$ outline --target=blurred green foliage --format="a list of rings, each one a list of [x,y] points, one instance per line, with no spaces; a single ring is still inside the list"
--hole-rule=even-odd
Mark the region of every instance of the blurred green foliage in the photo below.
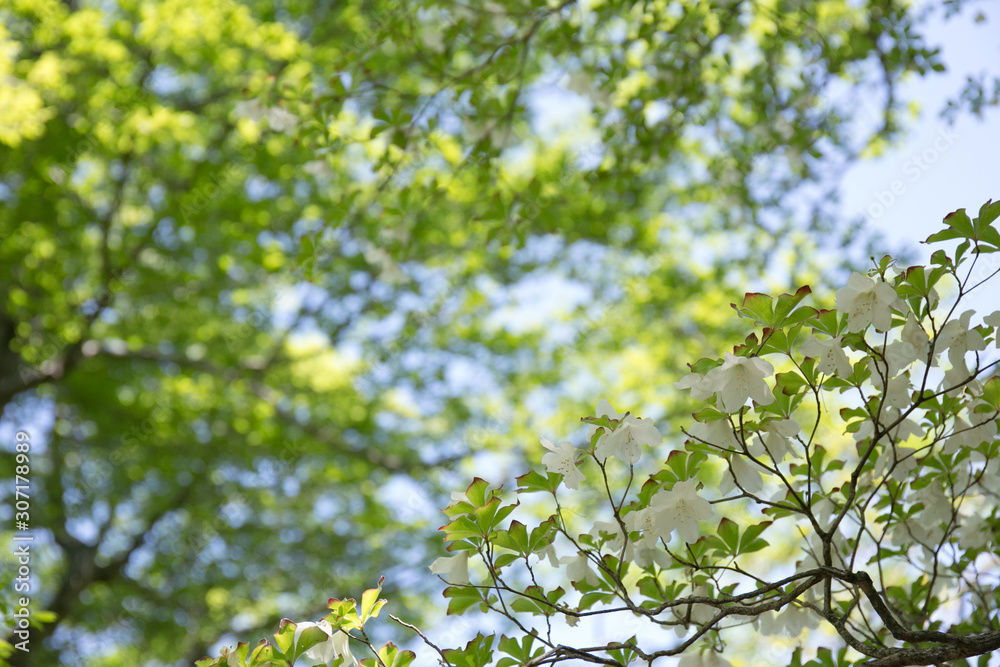
[[[505,457],[537,456],[536,435],[604,395],[619,396],[664,420],[686,408],[663,403],[684,359],[697,358],[733,332],[725,306],[777,265],[801,281],[820,280],[844,255],[829,251],[857,236],[857,227],[833,224],[837,200],[824,166],[844,163],[897,137],[903,106],[894,89],[903,76],[941,68],[913,13],[894,0],[636,2],[193,0],[5,0],[0,5],[0,388],[5,427],[34,430],[32,522],[39,535],[33,604],[58,616],[33,634],[31,656],[15,655],[13,663],[81,665],[190,664],[226,633],[261,634],[283,616],[309,616],[337,591],[359,590],[386,573],[385,594],[416,620],[427,609],[424,543],[438,540],[425,518],[450,470],[482,451],[501,477]]]

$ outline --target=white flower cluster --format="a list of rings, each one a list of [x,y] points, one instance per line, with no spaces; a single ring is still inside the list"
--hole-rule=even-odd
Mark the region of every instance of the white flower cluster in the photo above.
[[[1000,458],[983,460],[981,443],[997,438],[996,398],[978,376],[983,370],[979,356],[1000,324],[1000,310],[984,318],[985,327],[972,327],[972,311],[936,322],[914,305],[912,282],[904,293],[905,280],[854,274],[836,294],[837,313],[803,309],[795,323],[805,323],[768,348],[741,347],[673,384],[715,405],[689,429],[689,445],[643,485],[637,501],[613,497],[608,480],[607,460],[614,458],[629,465],[629,482],[645,446],[657,447],[664,439],[652,420],[617,412],[606,399],[597,404],[594,417],[586,418],[591,449],[540,438],[546,472],[559,474],[568,489],[578,490],[587,478],[580,466],[587,457],[598,462],[614,512],[614,521],[594,521],[590,530],[574,541],[560,520],[557,530],[573,541],[574,553],[559,557],[551,539],[523,558],[530,570],[529,554],[562,569],[577,589],[602,595],[620,585],[608,557],[652,571],[656,577],[703,559],[744,557],[770,545],[757,536],[778,518],[808,516],[801,571],[828,565],[845,570],[858,554],[857,544],[848,548],[839,533],[857,517],[844,506],[847,485],[873,511],[888,487],[895,495],[891,501],[910,512],[863,524],[880,555],[884,545],[921,546],[933,558],[946,539],[964,549],[982,549],[993,540],[991,515],[982,492],[975,499],[968,491],[977,483],[990,494],[1000,494]],[[810,592],[752,620],[762,634],[795,637],[817,621],[808,611]],[[748,497],[766,508],[769,521],[747,526],[725,516],[716,533],[703,531],[702,522],[717,520],[716,505]],[[713,621],[719,609],[703,600],[670,608],[679,636]],[[820,391],[853,390],[841,415],[847,432],[835,451],[827,442],[827,400]],[[453,585],[469,584],[468,559],[474,550],[435,560],[430,570]],[[713,453],[727,465],[712,498],[702,497],[695,468]],[[730,665],[715,649],[684,653],[679,664],[693,667]],[[691,598],[724,598],[722,583],[693,580],[687,589]],[[916,474],[931,454],[954,455],[959,469],[947,470],[950,460],[926,474]],[[777,377],[772,363],[758,356],[761,352],[784,358],[788,371]],[[813,412],[798,405],[804,400],[815,401],[815,424],[804,429],[799,420]],[[569,625],[576,625],[584,608],[560,607]],[[747,316],[767,318],[758,294]],[[516,557],[506,553],[494,568],[506,567]],[[530,490],[546,487],[536,477]],[[975,370],[966,362],[975,353]]]
[[[619,415],[606,400],[602,399],[596,407],[596,416],[607,418],[615,423],[610,431],[606,427],[590,425],[588,435],[591,439],[594,434],[600,434],[594,450],[594,456],[602,462],[609,458],[613,457],[633,465],[640,460],[642,445],[655,446],[662,442],[662,436],[657,429],[652,419],[643,419],[635,417],[630,414]],[[577,489],[584,476],[577,466],[576,460],[579,452],[571,442],[563,441],[557,445],[544,438],[540,438],[541,445],[550,452],[541,457],[548,472],[562,474],[567,488]]]
[[[714,515],[713,507],[696,493],[697,480],[687,480],[675,483],[671,490],[660,490],[652,498],[646,508],[627,514],[626,523],[630,531],[641,531],[643,536],[636,546],[654,549],[659,540],[669,541],[671,534],[675,529],[686,543],[694,543],[700,536],[698,521],[711,519]]]
[[[717,398],[717,404],[723,411],[731,413],[739,411],[749,398],[760,404],[770,404],[774,399],[773,393],[764,379],[774,374],[773,366],[765,360],[755,357],[742,357],[726,352],[723,365],[713,369],[703,376],[698,373],[692,373],[673,385],[679,389],[690,389],[692,397],[699,400],[707,399],[714,394]]]

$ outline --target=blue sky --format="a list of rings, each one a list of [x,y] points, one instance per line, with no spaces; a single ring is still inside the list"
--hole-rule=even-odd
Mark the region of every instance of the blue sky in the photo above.
[[[929,42],[940,46],[948,71],[930,77],[914,78],[901,88],[900,95],[921,105],[920,117],[911,126],[905,140],[879,157],[860,162],[848,170],[843,183],[844,211],[848,218],[865,213],[872,228],[884,231],[891,239],[914,244],[938,230],[944,214],[963,207],[975,212],[988,198],[1000,199],[1000,111],[988,108],[982,121],[965,112],[952,127],[939,114],[948,99],[956,97],[968,74],[980,73],[999,60],[1000,52],[996,21],[1000,20],[1000,7],[986,3],[971,3],[969,10],[947,22],[932,19],[928,26]],[[918,249],[920,261],[931,255],[926,245]],[[973,18],[981,10],[988,20],[977,24]]]

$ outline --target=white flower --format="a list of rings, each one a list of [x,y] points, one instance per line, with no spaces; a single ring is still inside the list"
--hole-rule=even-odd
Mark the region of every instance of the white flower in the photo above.
[[[823,546],[821,538],[814,532],[810,532],[806,542],[805,546],[801,547],[805,553],[803,559],[796,563],[800,570],[806,570],[819,567],[823,567]],[[833,566],[838,567],[845,565],[844,559],[840,552],[840,541],[839,536],[835,534],[831,543]]]
[[[540,562],[543,558],[547,558],[552,567],[558,567],[559,563],[559,558],[555,550],[554,545],[550,543],[540,551],[536,553]]]
[[[943,523],[948,523],[952,520],[953,510],[952,502],[936,484],[932,483],[915,492],[913,499],[923,504],[924,508],[919,514],[920,523],[936,526]]]
[[[259,122],[267,113],[267,109],[261,103],[259,97],[254,99],[237,102],[234,106],[234,115],[238,118],[247,118],[255,122]]]
[[[678,389],[690,389],[692,398],[699,400],[707,399],[713,392],[707,388],[704,382],[705,378],[702,374],[696,373],[691,373],[678,381],[673,383],[673,386]]]
[[[579,482],[583,480],[584,476],[576,467],[575,461],[577,450],[571,442],[563,441],[557,447],[553,442],[540,437],[540,443],[551,452],[542,457],[542,461],[548,472],[564,474],[563,480],[567,487],[573,489],[579,489]]]
[[[626,553],[626,560],[633,560],[638,567],[644,568],[654,563],[663,569],[669,568],[673,563],[671,556],[663,549],[656,544],[650,545],[645,539],[635,544],[632,558],[628,558],[628,553]]]
[[[871,370],[871,381],[875,388],[884,393],[887,405],[891,407],[902,408],[910,405],[911,401],[910,391],[911,387],[910,379],[907,375],[902,375],[890,379],[888,383],[888,388],[884,387],[881,375],[875,361],[869,358],[869,366]]]
[[[760,632],[769,635],[783,634],[792,637],[797,637],[803,629],[813,625],[807,611],[789,603],[780,613],[768,612],[759,617]]]
[[[979,446],[982,442],[990,440],[996,433],[995,423],[987,420],[975,426],[971,425],[961,417],[956,417],[954,423],[951,436],[946,439],[943,451],[947,454],[951,454],[963,447],[973,448]]]
[[[876,330],[887,331],[891,325],[891,308],[898,298],[894,288],[884,281],[879,280],[854,272],[849,279],[847,286],[836,292],[836,306],[839,311],[848,315],[848,331],[854,333],[862,331],[869,325],[874,323]]]
[[[923,437],[925,433],[913,419],[908,418],[903,420],[888,431],[889,435],[896,441],[903,441],[912,436]],[[899,418],[901,413],[899,409],[886,406],[878,416],[879,427],[883,428],[893,423]],[[859,442],[874,435],[875,431],[874,425],[871,419],[864,419],[858,431],[854,433],[854,441]]]
[[[784,631],[783,624],[777,618],[776,614],[772,611],[767,611],[756,617],[753,622],[759,632],[764,635],[771,636],[780,634]]]
[[[732,667],[732,664],[723,658],[714,650],[695,653],[689,653],[682,656],[677,667]]]
[[[675,484],[672,490],[661,490],[651,498],[648,508],[629,514],[629,518],[636,515],[629,530],[644,530],[644,538],[649,537],[668,539],[671,533],[676,529],[680,537],[690,544],[698,540],[699,534],[699,521],[711,519],[714,515],[714,511],[710,503],[696,494],[696,480],[686,480]]]
[[[467,551],[463,551],[452,557],[439,557],[432,563],[429,569],[432,573],[440,575],[447,583],[454,584],[462,584],[469,583],[468,568],[468,559],[469,555]]]
[[[689,606],[686,605],[674,607],[672,611],[675,618],[681,621],[686,621],[690,610],[690,621],[696,625],[700,625],[709,622],[715,615],[717,610],[713,606],[702,603],[694,603]],[[702,584],[693,587],[690,593],[690,597],[710,597],[706,586]],[[730,664],[725,662],[715,662],[710,660],[706,662],[695,662],[691,664],[714,665]],[[702,656],[707,657],[708,653],[703,653]]]
[[[836,374],[843,378],[849,377],[853,370],[850,362],[841,344],[842,337],[838,336],[828,340],[822,340],[812,337],[800,346],[800,352],[807,356],[818,359],[818,370],[828,375]]]
[[[223,647],[220,651],[220,656],[226,658],[226,667],[240,667],[239,660],[239,656],[236,650],[228,647]]]
[[[826,527],[831,517],[837,509],[834,503],[827,497],[821,497],[813,503],[811,510],[818,523],[821,527]]]
[[[615,521],[596,521],[588,534],[594,539],[596,543],[601,544],[605,539],[601,534],[609,534],[613,536],[602,545],[611,552],[616,552],[620,551],[627,536],[622,531],[621,526]]]
[[[737,412],[743,407],[747,399],[751,398],[759,404],[769,404],[775,399],[764,378],[773,375],[773,365],[759,358],[740,357],[726,351],[724,364],[711,370],[706,374],[699,391],[707,390],[717,395],[719,407],[726,412]]]
[[[342,665],[345,665],[350,662],[357,666],[360,663],[352,655],[349,648],[349,635],[345,632],[341,630],[334,634],[331,638],[330,642],[333,646],[334,650],[334,657],[342,657],[346,659]]]
[[[889,380],[888,387],[885,391],[885,396],[887,405],[897,408],[903,408],[910,405],[911,401],[911,387],[910,378],[904,374]]]
[[[892,469],[891,477],[899,482],[903,482],[917,466],[916,456],[912,454],[908,455],[896,451],[896,447],[891,444],[887,444],[876,461],[875,466],[876,475],[884,476],[891,467]]]
[[[958,320],[949,320],[944,326],[939,334],[935,348],[936,353],[949,349],[949,358],[955,364],[954,356],[962,355],[971,350],[978,351],[985,349],[985,340],[977,331],[970,329],[970,320],[975,311],[969,310],[962,314]]]
[[[986,463],[980,482],[983,488],[994,494],[1000,494],[1000,457],[992,457]],[[974,460],[982,460],[982,455],[977,452],[973,454]]]
[[[267,116],[269,125],[272,131],[291,133],[297,125],[298,119],[295,115],[280,107],[273,107],[267,110]]]
[[[911,313],[908,314],[907,319],[902,329],[900,339],[887,346],[885,350],[885,355],[889,367],[888,371],[890,375],[895,375],[915,361],[920,360],[926,362],[929,350],[929,338],[926,332]]]
[[[907,417],[889,431],[889,435],[896,441],[904,441],[911,437],[923,437],[925,432],[918,424]],[[883,412],[879,420],[880,426],[885,426],[896,421],[900,415],[900,410],[893,408],[886,408]]]
[[[597,444],[595,454],[598,459],[604,460],[611,456],[634,465],[641,458],[641,445],[655,446],[662,442],[662,436],[656,428],[652,419],[641,419],[627,414],[618,424],[613,432],[603,434]]]
[[[719,487],[720,493],[727,494],[735,489],[738,484],[741,489],[751,494],[757,494],[763,489],[763,483],[759,468],[745,457],[735,452],[731,457],[729,469],[724,472]]]
[[[793,605],[788,605],[780,616],[786,631],[790,636],[795,637],[799,635],[803,629],[814,627],[815,623],[806,609]]]
[[[689,430],[691,436],[703,442],[730,450],[739,448],[739,443],[734,432],[732,424],[726,419],[719,419],[708,423],[702,422],[698,422],[692,426]]]
[[[357,665],[358,663],[349,650],[349,637],[342,629],[334,632],[331,625],[328,621],[322,620],[317,623],[311,622],[297,622],[293,642],[297,646],[302,632],[309,628],[317,627],[327,634],[328,638],[304,652],[303,656],[311,661],[326,664],[336,658],[345,657],[345,665],[349,662]]]
[[[865,419],[861,424],[858,430],[853,435],[854,440],[859,443],[867,438],[871,437],[874,433],[874,429],[873,422],[869,419]]]
[[[986,517],[977,513],[967,517],[963,516],[962,521],[956,532],[960,546],[965,549],[977,549],[985,547],[992,539],[993,531],[991,530]]]
[[[913,543],[915,541],[926,548],[936,546],[940,541],[944,533],[940,526],[926,523],[921,519],[920,521],[908,520],[904,522],[895,522],[888,530],[888,535],[893,544],[900,546]]]
[[[781,461],[786,454],[791,453],[789,438],[797,436],[801,429],[801,425],[793,419],[777,420],[769,422],[763,426],[764,436],[758,436],[776,463]]]
[[[560,559],[560,564],[567,564],[567,576],[571,582],[575,582],[586,581],[589,585],[594,586],[598,585],[601,581],[598,577],[591,569],[587,555],[583,552],[579,552],[578,556],[568,556]]]
[[[943,381],[941,383],[941,388],[947,388],[951,389],[950,394],[961,393],[967,389],[971,391],[975,392],[981,389],[976,381],[967,382],[974,375],[968,368],[964,355],[965,354],[952,356],[952,352],[958,348],[953,348],[949,353],[949,359],[952,365],[945,373]]]

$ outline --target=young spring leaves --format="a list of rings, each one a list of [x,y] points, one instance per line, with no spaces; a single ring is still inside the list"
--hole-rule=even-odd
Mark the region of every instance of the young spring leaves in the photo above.
[[[836,294],[836,311],[801,304],[810,289],[774,297],[750,293],[735,310],[760,328],[730,352],[692,364],[692,373],[674,384],[700,404],[684,440],[669,440],[667,460],[655,466],[642,449],[664,444],[652,421],[616,412],[606,400],[587,418],[588,446],[542,440],[544,473],[536,470],[517,478],[519,494],[538,494],[520,510],[529,516],[510,518],[521,502],[507,503],[502,489],[478,478],[444,510],[450,521],[442,528],[452,556],[436,559],[430,570],[447,581],[448,614],[461,615],[473,609],[510,618],[523,632],[522,641],[480,633],[463,648],[435,648],[444,664],[460,667],[509,667],[544,658],[547,663],[587,659],[623,664],[680,655],[682,665],[728,665],[722,642],[742,628],[791,637],[826,623],[849,647],[836,652],[820,649],[805,663],[801,649],[782,657],[797,666],[924,664],[982,656],[1000,648],[1000,635],[988,631],[1000,608],[992,590],[1000,570],[999,517],[994,499],[1000,492],[1000,380],[996,355],[1000,310],[981,319],[958,306],[974,285],[965,264],[1000,247],[994,240],[998,206],[989,202],[974,221],[957,212],[946,219],[950,231],[928,241],[961,240],[954,257],[935,252],[931,266],[896,271],[887,257],[866,275],[854,273]],[[363,622],[377,614],[376,594],[368,591],[359,616],[352,601],[331,601],[331,615],[316,623],[284,627],[273,645],[255,649],[276,663],[295,655],[353,660],[347,641],[364,643]],[[571,625],[616,613],[622,636],[581,648],[566,645],[551,632],[559,617]],[[368,645],[374,656],[361,664],[394,667],[412,660],[389,644],[377,651]],[[243,645],[207,665],[266,664]],[[641,623],[658,633],[673,628],[677,639],[645,648],[636,640]],[[946,620],[939,612],[948,598],[960,601]],[[943,309],[939,292],[955,301]],[[608,465],[611,457],[629,465]]]

